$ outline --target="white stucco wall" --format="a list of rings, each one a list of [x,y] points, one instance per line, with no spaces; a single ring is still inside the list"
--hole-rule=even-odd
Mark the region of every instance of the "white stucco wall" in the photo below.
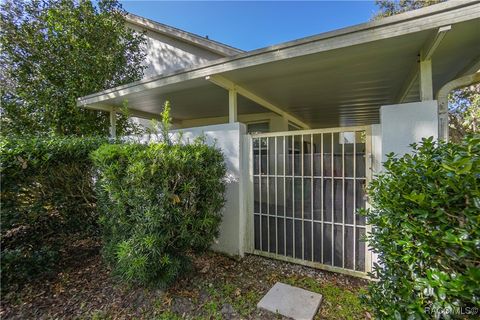
[[[422,138],[432,136],[438,140],[438,105],[436,100],[420,102],[382,106],[380,110],[382,143],[381,145],[382,161],[386,160],[385,154],[392,152],[400,156],[408,153],[411,149],[409,145],[415,142],[420,142]]]
[[[173,131],[172,138],[175,142],[180,135],[184,143],[193,142],[194,139],[201,136],[205,136],[207,144],[216,146],[220,149],[224,156],[227,170],[226,181],[226,202],[222,212],[223,216],[219,235],[211,249],[231,255],[238,255],[243,256],[245,251],[246,231],[246,206],[245,195],[247,192],[248,166],[245,161],[244,149],[241,147],[245,142],[246,125],[239,123],[222,124],[184,129]],[[156,141],[159,137],[155,135],[145,135],[143,136],[134,136],[127,138],[140,142]],[[180,132],[183,134],[175,135]]]
[[[225,158],[227,173],[226,203],[223,209],[223,217],[220,229],[220,235],[212,249],[232,255],[244,255],[246,220],[246,209],[244,205],[245,172],[244,167],[242,149],[243,141],[246,130],[245,124],[237,123],[229,123],[224,124],[184,129],[180,131],[184,132],[182,137],[184,141],[191,141],[197,137],[205,135],[207,144],[220,148]]]
[[[182,69],[190,66],[197,65],[223,57],[218,54],[207,50],[162,34],[148,30],[146,34],[147,40],[144,50],[147,52],[145,63],[147,67],[144,73],[144,77],[149,77],[161,74],[171,73],[176,70]],[[134,30],[141,31],[143,30],[136,25],[128,24],[128,26]]]

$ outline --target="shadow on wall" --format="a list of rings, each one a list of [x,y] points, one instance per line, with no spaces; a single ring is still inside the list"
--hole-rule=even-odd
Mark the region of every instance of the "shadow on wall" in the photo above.
[[[222,56],[196,46],[162,35],[151,32],[147,32],[147,41],[145,49],[147,53],[146,62],[147,68],[145,71],[145,77],[150,77],[156,75],[170,73],[177,70],[211,61],[222,57]]]

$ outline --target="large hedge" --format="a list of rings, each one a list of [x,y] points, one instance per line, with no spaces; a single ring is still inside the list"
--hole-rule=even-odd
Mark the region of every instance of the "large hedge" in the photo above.
[[[224,182],[225,168],[223,156],[218,149],[208,146],[201,141],[186,145],[166,143],[110,145],[103,146],[93,153],[92,157],[99,171],[98,190],[98,204],[104,240],[104,255],[111,264],[116,273],[129,282],[151,285],[166,285],[183,271],[188,264],[188,252],[207,250],[218,233],[218,228],[221,221],[221,209],[224,203]]]
[[[90,235],[96,231],[97,219],[95,208],[96,199],[93,188],[92,163],[89,153],[107,141],[101,138],[84,138],[50,137],[46,138],[30,137],[2,137],[0,141],[1,183],[1,271],[2,289],[22,283],[44,272],[53,270],[61,252],[67,242],[72,241],[73,235]]]
[[[378,318],[412,319],[462,317],[475,317],[474,313],[480,306],[480,135],[467,137],[462,143],[458,144],[440,142],[436,143],[429,139],[425,139],[419,145],[413,144],[413,154],[397,158],[391,153],[385,164],[386,172],[382,174],[371,183],[368,192],[373,209],[366,212],[369,221],[374,227],[369,240],[374,251],[378,253],[379,263],[374,269],[374,274],[379,280],[370,286],[367,302],[375,312]]]

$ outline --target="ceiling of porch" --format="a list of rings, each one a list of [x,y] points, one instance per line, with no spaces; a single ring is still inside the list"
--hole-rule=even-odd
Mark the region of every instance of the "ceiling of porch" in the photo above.
[[[404,87],[411,77],[412,71],[418,69],[419,53],[437,33],[439,26],[452,25],[432,56],[433,86],[434,95],[442,86],[478,64],[480,57],[480,4],[468,10],[470,17],[465,17],[466,22],[454,15],[449,16],[443,11],[436,20],[421,20],[423,27],[413,23],[410,16],[405,15],[405,28],[412,28],[402,33],[401,29],[395,34],[383,36],[381,28],[372,23],[321,35],[247,53],[231,58],[221,60],[189,70],[181,70],[171,75],[159,76],[109,90],[79,99],[79,105],[94,109],[122,105],[126,99],[131,109],[157,114],[161,112],[164,101],[169,100],[172,105],[172,116],[178,120],[203,118],[228,115],[228,91],[207,80],[207,76],[220,75],[303,121],[313,128],[361,125],[379,123],[379,106],[398,103]],[[242,114],[268,112],[265,108],[239,95],[238,112]],[[402,102],[420,101],[418,76]],[[356,41],[354,36],[358,29],[363,33],[357,35],[366,39]],[[351,40],[352,46],[342,42],[347,35]],[[388,20],[380,26],[387,29],[392,23]],[[314,44],[318,48],[314,51],[308,49]]]
[[[222,73],[223,76],[277,105],[283,106],[285,110],[297,116],[314,127],[328,127],[358,125],[379,123],[379,106],[398,103],[404,83],[408,80],[413,68],[418,68],[420,50],[438,30],[428,30],[422,32],[349,47],[299,57]],[[480,20],[455,25],[448,31],[432,57],[433,86],[434,96],[443,85],[452,79],[474,61],[480,59]],[[420,101],[419,78],[417,76],[403,102]]]

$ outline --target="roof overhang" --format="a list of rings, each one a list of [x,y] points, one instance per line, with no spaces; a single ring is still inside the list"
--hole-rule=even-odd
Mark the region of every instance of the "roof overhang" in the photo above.
[[[419,54],[434,42],[435,48],[431,55],[434,96],[444,84],[477,68],[480,60],[480,1],[449,1],[444,3],[370,22],[237,55],[233,57],[216,60],[200,66],[183,70],[172,74],[149,78],[80,98],[78,102],[79,106],[96,109],[122,105],[126,99],[130,109],[158,115],[165,100],[171,100],[174,117],[179,120],[228,115],[228,92],[205,78],[210,76],[219,75],[303,120],[312,127],[328,127],[348,125],[361,125],[379,122],[379,106],[399,102],[399,96],[404,102],[419,101],[418,78],[412,77],[412,70],[418,69]],[[238,113],[266,112],[261,107],[247,99],[238,102]],[[435,43],[439,30],[450,25],[440,42]],[[401,92],[409,87],[407,92]]]

